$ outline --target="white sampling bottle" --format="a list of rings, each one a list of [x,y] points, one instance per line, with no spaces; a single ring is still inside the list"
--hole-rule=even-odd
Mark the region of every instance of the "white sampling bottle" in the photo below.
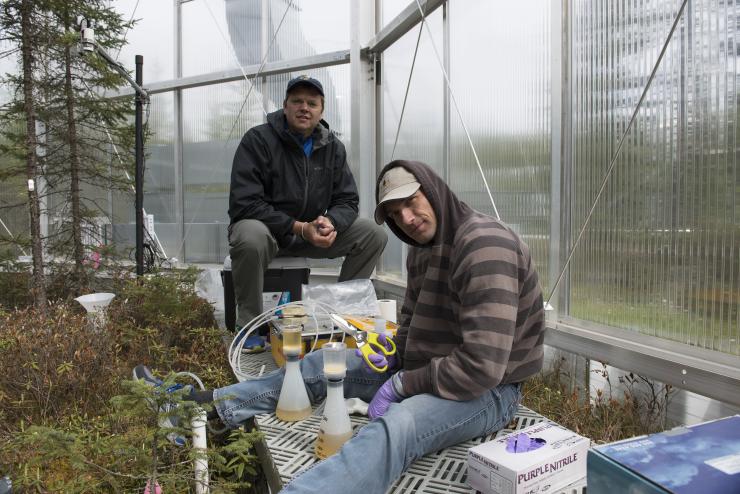
[[[343,384],[346,373],[346,345],[341,342],[326,343],[322,348],[322,352],[324,360],[324,373],[327,379],[327,396],[316,442],[315,453],[318,458],[323,459],[336,453],[346,441],[352,437],[352,427],[344,399]]]
[[[283,325],[281,329],[282,337],[282,349],[285,356],[285,373],[276,411],[277,418],[284,421],[297,421],[307,418],[311,413],[311,406],[300,369],[299,363],[302,341],[302,325]]]

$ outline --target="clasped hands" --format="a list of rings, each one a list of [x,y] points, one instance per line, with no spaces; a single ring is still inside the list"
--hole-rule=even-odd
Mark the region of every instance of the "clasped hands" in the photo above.
[[[304,240],[317,247],[329,248],[335,240],[337,233],[330,219],[322,215],[310,222],[302,223],[300,234]]]

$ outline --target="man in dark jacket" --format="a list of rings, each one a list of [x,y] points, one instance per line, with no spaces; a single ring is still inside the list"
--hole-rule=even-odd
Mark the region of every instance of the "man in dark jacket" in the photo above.
[[[387,240],[386,232],[371,220],[358,217],[358,191],[347,162],[345,148],[322,118],[324,109],[324,91],[319,80],[303,75],[292,79],[288,84],[283,109],[269,114],[266,123],[252,128],[244,136],[235,154],[232,168],[229,207],[229,240],[236,299],[238,308],[237,323],[240,328],[262,312],[263,274],[271,260],[278,255],[317,258],[345,257],[339,276],[339,281],[370,277]]]

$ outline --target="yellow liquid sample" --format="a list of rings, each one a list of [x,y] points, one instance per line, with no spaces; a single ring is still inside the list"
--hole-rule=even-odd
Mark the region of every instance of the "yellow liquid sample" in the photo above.
[[[308,417],[311,413],[311,406],[301,410],[290,410],[276,409],[276,416],[281,420],[289,422],[297,421],[302,420]]]
[[[315,453],[318,458],[324,459],[336,453],[346,441],[352,437],[352,430],[342,434],[327,434],[319,430],[319,433],[316,444]]]
[[[282,349],[284,354],[287,355],[297,356],[301,354],[302,344],[301,331],[284,331],[282,334]]]

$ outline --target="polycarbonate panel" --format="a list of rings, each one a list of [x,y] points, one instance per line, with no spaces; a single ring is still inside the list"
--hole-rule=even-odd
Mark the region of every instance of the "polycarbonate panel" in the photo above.
[[[174,75],[174,4],[172,0],[145,1],[139,0],[116,0],[110,4],[121,14],[124,21],[137,20],[136,24],[126,32],[126,44],[118,53],[110,51],[109,55],[120,62],[130,71],[133,78],[135,67],[135,55],[142,55],[144,59],[143,68],[143,78],[145,85],[149,82],[172,79]],[[105,27],[95,26],[97,32]]]
[[[484,0],[452,0],[450,4],[450,77],[452,90],[461,115],[450,104],[450,164],[449,183],[458,196],[478,211],[495,216],[493,204],[487,191],[463,125],[467,128],[501,219],[519,233],[530,247],[545,294],[549,292],[547,283],[550,228],[551,115],[550,96],[551,63],[550,2],[537,2],[537,9],[527,2],[492,2]]]
[[[251,1],[232,1],[195,0],[181,4],[182,22],[182,76],[189,76],[229,69],[237,68],[239,64],[234,46],[240,45],[259,48],[261,26],[260,17],[261,0]],[[254,22],[232,32],[229,29],[230,25],[234,25],[243,16]],[[225,3],[229,5],[229,14],[234,16],[231,22],[227,20]],[[253,8],[256,12],[244,12]],[[239,12],[230,12],[238,8]],[[232,44],[232,36],[236,38]]]
[[[0,58],[0,75],[4,77],[6,73],[12,74],[20,72],[17,56],[4,56]],[[7,84],[0,84],[0,106],[4,105],[9,102],[12,96],[11,87]],[[7,41],[0,41],[0,53],[4,53],[12,49],[13,45]]]
[[[422,31],[415,63],[409,86],[409,76],[411,72],[414,52],[421,27],[420,23],[382,53],[382,137],[381,160],[383,165],[394,159],[408,159],[421,161],[428,164],[444,177],[444,78],[426,27]],[[393,234],[389,234],[389,240],[383,255],[383,270],[388,274],[402,275],[404,258],[401,242]],[[442,9],[437,9],[427,20],[438,54],[442,54]],[[407,86],[409,87],[405,109],[403,107]]]
[[[267,61],[290,60],[338,50],[349,49],[349,2],[342,0],[196,0],[182,4],[183,38],[183,75],[188,76],[222,70],[261,64],[268,46],[270,51]]]
[[[574,257],[571,272],[571,312],[573,316],[740,356],[740,175],[738,171],[738,32],[740,8],[735,2],[689,1],[633,126],[627,136],[613,172]],[[590,0],[572,2],[572,98],[573,104],[572,223],[571,240],[575,238],[592,205],[621,135],[626,127],[681,4],[680,0],[657,0],[635,3]]]
[[[274,36],[275,39],[271,46],[268,61],[285,60],[310,56],[326,52],[350,49],[350,2],[342,0],[271,0],[268,29],[267,44]],[[233,2],[241,2],[244,0],[227,0]],[[282,26],[278,29],[282,21]]]
[[[228,253],[228,244],[226,230],[229,220],[227,215],[231,165],[235,151],[242,136],[248,128],[263,122],[262,93],[257,90],[249,91],[249,85],[245,80],[229,83],[195,88],[183,91],[183,183],[186,262],[221,262]],[[248,94],[247,102],[242,108],[242,103]]]
[[[147,214],[154,215],[155,232],[169,257],[176,256],[181,240],[176,237],[177,225],[175,224],[177,208],[175,189],[174,136],[173,93],[151,94],[150,104],[145,109],[144,118],[149,135],[145,142],[144,207]],[[121,246],[132,248],[135,244],[135,202],[134,183],[135,177],[131,174],[130,179],[131,189],[125,193],[112,194],[111,214],[115,241]],[[134,159],[133,150],[119,150],[121,159],[129,162]],[[111,159],[118,161],[114,154]]]
[[[416,0],[409,2],[405,0],[382,0],[381,7],[381,12],[382,26],[385,26],[399,14],[409,5],[412,4],[416,5]]]
[[[29,222],[27,210],[27,201],[26,182],[24,176],[13,179],[7,179],[0,182],[0,232],[0,250],[9,247],[2,240],[29,231]],[[18,69],[17,58],[13,56],[0,58],[0,74],[11,73],[16,73]],[[8,153],[2,153],[0,157],[0,170],[10,167],[18,166],[20,164]],[[0,87],[0,106],[7,104],[10,100],[12,95],[9,85],[3,83]],[[11,47],[9,42],[0,41],[0,52],[8,51]],[[21,251],[14,247],[13,253],[21,254]],[[22,122],[19,122],[18,131],[22,130]],[[0,136],[0,143],[6,143],[5,139]],[[10,208],[11,204],[18,206]],[[27,248],[26,254],[30,253]]]
[[[0,231],[0,251],[8,250],[14,254],[30,255],[30,249],[24,247],[22,250],[14,244],[5,243],[5,239],[28,237],[30,230],[28,207],[27,183],[25,174],[0,180]],[[8,153],[0,153],[0,171],[5,171],[10,168],[23,169],[24,165],[22,161]],[[11,131],[21,136],[25,128],[24,122],[19,121]],[[0,135],[0,144],[8,145],[8,140],[4,137]],[[7,132],[11,130],[3,127],[2,132]]]

